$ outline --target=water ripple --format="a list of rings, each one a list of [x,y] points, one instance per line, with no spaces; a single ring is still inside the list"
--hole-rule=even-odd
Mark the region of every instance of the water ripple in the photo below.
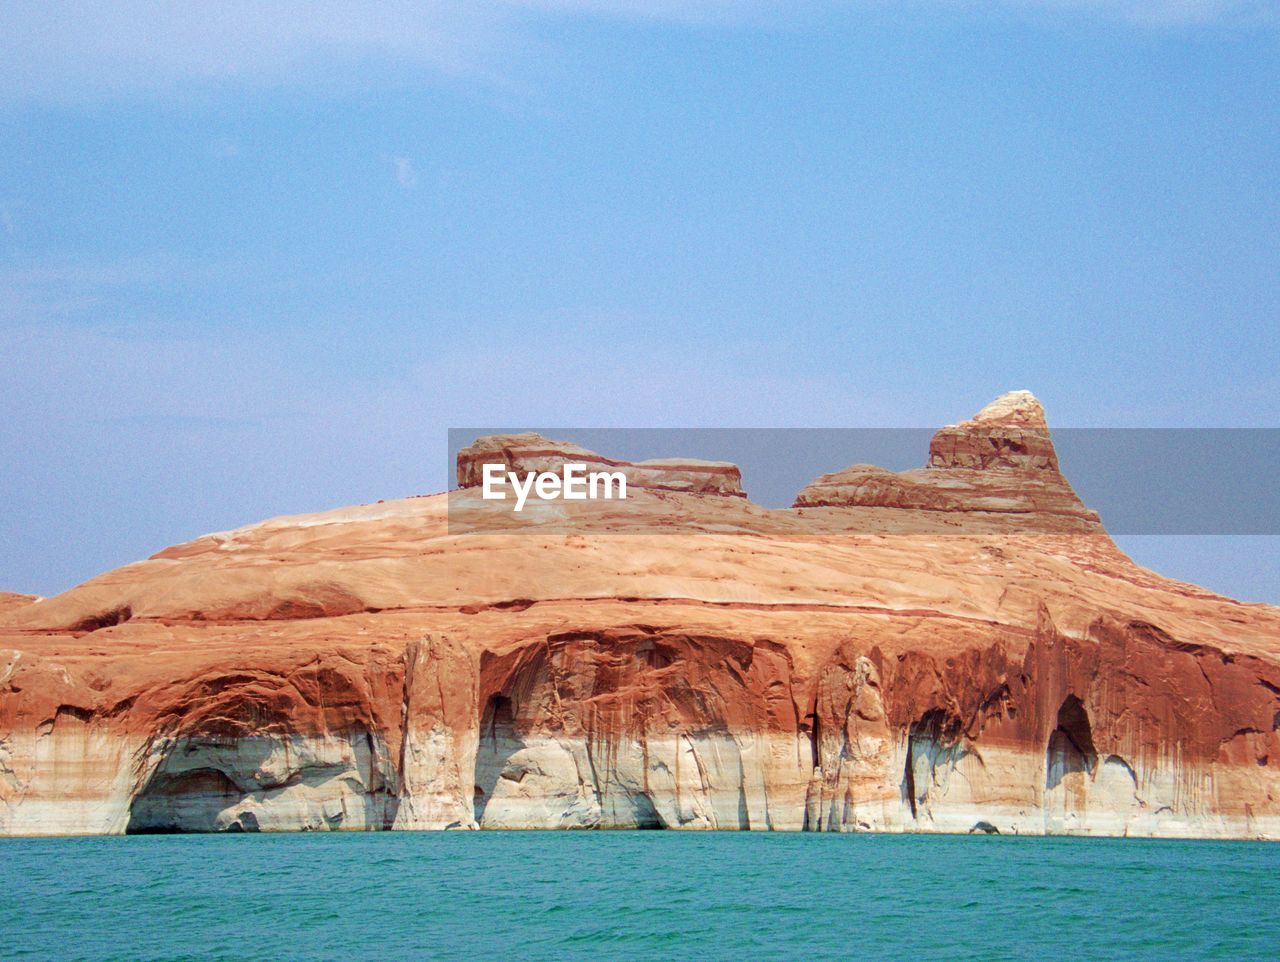
[[[1280,846],[1256,843],[938,837],[645,833],[487,833],[286,835],[0,840],[0,918],[6,959],[158,960],[285,959],[470,959],[479,956],[561,959],[646,959],[689,955],[704,959],[1046,958],[1067,955],[1078,958],[1280,958]]]

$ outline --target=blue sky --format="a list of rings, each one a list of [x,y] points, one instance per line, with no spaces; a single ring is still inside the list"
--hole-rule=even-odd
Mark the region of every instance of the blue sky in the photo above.
[[[967,416],[1005,389],[1034,390],[1058,426],[1276,426],[1280,421],[1277,326],[1280,310],[1280,17],[1275,4],[1202,0],[921,0],[907,3],[603,2],[169,4],[0,2],[0,493],[0,587],[48,594],[177,541],[258,518],[443,489],[447,427],[483,423],[612,426],[935,426]],[[1276,538],[1126,540],[1126,547],[1159,570],[1251,598],[1280,601]]]

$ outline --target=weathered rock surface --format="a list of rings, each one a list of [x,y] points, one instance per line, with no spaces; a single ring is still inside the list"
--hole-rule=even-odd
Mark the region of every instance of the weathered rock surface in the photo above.
[[[38,596],[7,592],[0,592],[0,616],[16,609],[32,603],[38,600]]]
[[[932,439],[927,468],[896,473],[871,465],[855,465],[818,478],[798,494],[794,507],[890,508],[912,511],[902,524],[959,524],[970,534],[1020,530],[1026,532],[1103,532],[1098,515],[1084,506],[1061,473],[1040,402],[1023,390],[1002,396],[970,420],[940,429]]]
[[[689,459],[655,459],[633,462],[608,458],[569,442],[549,440],[533,432],[516,435],[497,435],[481,438],[460,452],[457,461],[457,482],[462,489],[481,486],[483,464],[502,464],[505,470],[521,474],[547,472],[560,473],[566,463],[584,464],[587,472],[603,471],[620,472],[625,475],[629,486],[694,494],[745,497],[739,468],[732,463]]]
[[[738,496],[737,470],[709,472],[710,488],[689,488],[638,482],[625,503],[557,505],[551,523],[459,535],[456,517],[495,517],[473,486],[486,456],[521,470],[545,470],[559,458],[626,466],[530,436],[481,440],[459,462],[460,491],[269,521],[181,544],[49,599],[0,599],[0,834],[233,830],[654,827],[704,829],[1065,833],[1280,838],[1280,609],[1233,601],[1144,571],[1119,552],[1062,478],[1038,403],[1014,394],[935,437],[927,467],[898,475],[860,467],[818,479],[790,510],[767,511]]]

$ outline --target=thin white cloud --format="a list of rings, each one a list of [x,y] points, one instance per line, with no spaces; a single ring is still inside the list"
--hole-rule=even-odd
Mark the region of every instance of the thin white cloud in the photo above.
[[[505,87],[514,63],[538,47],[548,32],[537,28],[578,17],[667,22],[703,27],[736,22],[766,27],[792,23],[811,13],[921,17],[960,10],[976,17],[1010,13],[1099,18],[1158,26],[1221,23],[1275,23],[1280,16],[1275,0],[810,0],[450,0],[192,0],[186,4],[161,0],[4,0],[0,5],[0,102],[43,100],[79,101],[140,94],[162,96],[209,85],[328,84],[358,77],[364,83],[377,68],[470,78]]]
[[[1280,22],[1280,8],[1274,0],[999,0],[999,5],[1010,9],[1127,22],[1152,27],[1165,27],[1215,24],[1242,25],[1275,24]],[[992,4],[974,0],[961,0],[962,5],[969,8],[989,8]]]
[[[273,0],[228,0],[181,3],[152,0],[6,0],[0,20],[0,99],[81,100],[138,92],[164,96],[193,86],[275,84],[296,81],[321,83],[345,63],[353,68],[378,63],[424,68],[441,75],[482,75],[501,53],[510,17],[505,8],[447,0]]]
[[[407,191],[416,189],[418,182],[416,171],[410,159],[402,156],[393,157],[393,162],[396,180],[400,187]]]

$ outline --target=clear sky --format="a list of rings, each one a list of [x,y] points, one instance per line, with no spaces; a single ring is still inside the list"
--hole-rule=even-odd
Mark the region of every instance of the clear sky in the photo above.
[[[1280,426],[1280,13],[1274,0],[923,0],[894,3],[506,0],[487,2],[0,3],[0,588],[50,593],[175,542],[265,517],[444,489],[446,429],[454,425],[925,427],[960,420],[1006,389],[1030,388],[1058,426]],[[1230,593],[1280,603],[1278,539],[1126,539],[1139,561]]]

